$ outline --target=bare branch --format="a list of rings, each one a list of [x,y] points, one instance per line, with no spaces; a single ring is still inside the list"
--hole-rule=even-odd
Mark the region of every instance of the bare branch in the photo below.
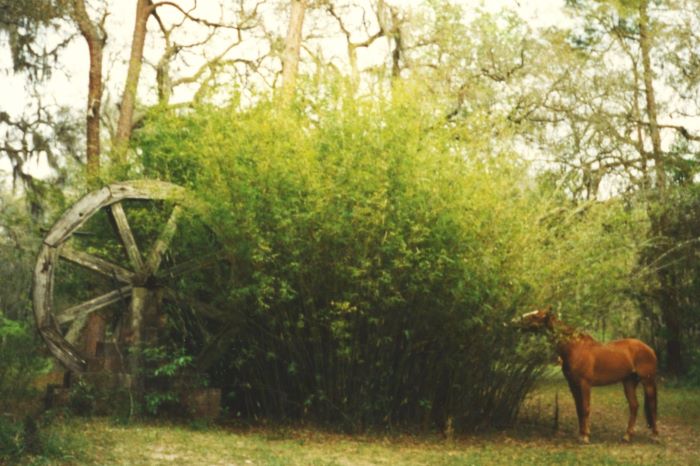
[[[153,3],[150,8],[152,14],[157,9],[163,7],[168,6],[176,9],[186,18],[194,22],[205,25],[209,27],[231,29],[238,29],[243,27],[239,25],[235,26],[221,22],[215,22],[202,18],[197,17],[192,15],[191,12],[194,8],[188,11],[184,10],[180,5],[170,1],[160,1],[162,2]]]

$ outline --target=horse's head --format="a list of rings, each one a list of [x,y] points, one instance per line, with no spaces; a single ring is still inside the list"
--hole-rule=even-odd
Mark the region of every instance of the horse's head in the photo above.
[[[551,306],[548,306],[547,308],[530,312],[525,314],[518,318],[513,319],[512,323],[520,329],[528,331],[535,331],[543,329],[551,329],[553,322],[556,318],[554,314],[551,310]]]

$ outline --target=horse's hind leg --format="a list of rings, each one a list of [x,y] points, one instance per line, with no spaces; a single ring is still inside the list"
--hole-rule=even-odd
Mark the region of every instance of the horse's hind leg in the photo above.
[[[636,390],[639,380],[638,375],[634,374],[623,380],[624,391],[628,402],[630,412],[627,430],[623,438],[625,441],[629,441],[633,435],[639,404],[636,395]]]
[[[652,430],[652,433],[655,437],[658,436],[657,421],[657,389],[654,377],[642,378],[642,383],[644,387],[645,397],[645,404],[644,408],[648,427]]]
[[[581,404],[583,416],[581,439],[582,442],[588,444],[590,436],[590,406],[591,390],[591,386],[586,380],[582,380],[580,384],[581,392]]]

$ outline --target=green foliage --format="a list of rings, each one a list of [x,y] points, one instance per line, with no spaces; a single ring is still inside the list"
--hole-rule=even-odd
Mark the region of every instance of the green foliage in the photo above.
[[[697,258],[700,253],[700,240],[697,233],[700,226],[700,189],[695,185],[676,186],[667,193],[663,204],[656,202],[651,215],[656,228],[657,237],[642,250],[641,262],[649,274],[647,285],[640,297],[647,301],[647,311],[649,319],[657,319],[660,313],[666,326],[663,330],[665,339],[681,343],[681,361],[674,361],[682,372],[688,370],[690,378],[696,378],[698,371],[697,345],[699,333],[700,309],[696,297],[700,291],[700,269]],[[665,361],[670,365],[673,361]]]
[[[700,349],[692,345],[689,345],[689,353],[687,356],[687,364],[688,370],[685,379],[689,384],[697,387],[700,386]]]
[[[193,360],[192,356],[186,354],[184,349],[178,350],[171,354],[161,347],[149,348],[144,350],[144,356],[148,364],[154,362],[158,365],[153,371],[153,375],[157,377],[159,376],[174,377],[183,370],[191,366]]]
[[[645,212],[639,207],[617,200],[602,202],[575,203],[555,197],[549,204],[540,222],[542,229],[539,246],[541,252],[532,258],[541,262],[532,262],[533,272],[538,276],[532,280],[543,284],[538,293],[542,301],[547,300],[557,308],[566,320],[590,330],[612,331],[606,335],[601,333],[602,338],[620,337],[638,334],[637,322],[639,317],[637,292],[644,285],[645,275],[638,270],[638,253],[645,244],[646,232],[649,227]]]
[[[132,414],[133,404],[133,395],[128,388],[114,387],[113,374],[105,372],[100,373],[89,373],[84,377],[78,376],[72,381],[68,395],[68,402],[67,407],[70,414],[85,418],[90,418],[94,416],[111,416],[117,420],[127,421]]]
[[[0,0],[0,11],[2,15],[0,22],[0,34],[7,36],[13,61],[13,68],[15,72],[28,72],[30,79],[42,79],[48,77],[51,72],[51,57],[55,60],[57,50],[49,50],[45,47],[37,46],[36,42],[42,37],[42,33],[55,21],[65,15],[66,5],[63,0],[26,0],[19,2],[8,0]]]
[[[224,323],[209,323],[209,330],[219,334],[219,358],[210,376],[228,392],[231,411],[245,415],[341,422],[351,427],[426,422],[442,423],[452,416],[458,428],[511,422],[545,355],[541,347],[522,344],[507,323],[515,313],[555,298],[571,309],[587,299],[600,312],[612,301],[630,266],[626,218],[622,208],[555,209],[557,190],[529,190],[525,167],[506,152],[496,156],[482,151],[486,135],[472,134],[465,138],[463,130],[445,127],[422,97],[426,89],[418,85],[395,89],[392,101],[359,101],[343,97],[340,88],[308,101],[314,118],[280,110],[268,102],[242,109],[235,101],[225,108],[199,107],[185,115],[154,111],[138,134],[136,144],[143,156],[145,175],[164,178],[192,187],[203,201],[200,213],[216,232],[232,265],[227,294],[221,304]],[[541,286],[566,276],[560,290]],[[574,292],[581,301],[567,303]],[[580,295],[587,285],[595,291]],[[601,248],[589,248],[597,240]]]
[[[0,311],[0,412],[11,412],[16,405],[25,401],[34,394],[33,381],[38,375],[47,371],[50,367],[49,361],[40,355],[39,350],[40,342],[27,324],[7,318]]]
[[[32,220],[28,214],[26,204],[3,193],[0,193],[0,265],[0,281],[3,285],[0,289],[0,310],[6,317],[16,320],[22,321],[26,320],[31,312],[30,296],[31,288],[31,275],[34,265],[36,246],[38,240]]]
[[[69,397],[69,407],[74,414],[87,417],[92,416],[95,412],[99,396],[99,392],[94,385],[82,379],[77,379],[71,386]]]
[[[16,461],[22,453],[22,427],[21,423],[11,421],[4,416],[0,416],[0,462],[7,462]]]
[[[173,350],[160,346],[151,348],[145,348],[142,353],[146,370],[146,389],[144,397],[144,407],[147,414],[152,415],[162,414],[163,408],[171,408],[178,403],[182,391],[202,383],[199,379],[186,386],[186,374],[192,370],[193,357],[187,354],[184,348]]]
[[[72,433],[58,432],[53,428],[54,420],[47,416],[35,419],[29,416],[22,421],[17,421],[5,416],[0,416],[0,464],[5,465],[28,464],[69,464],[81,451],[85,451],[84,432],[80,436]]]

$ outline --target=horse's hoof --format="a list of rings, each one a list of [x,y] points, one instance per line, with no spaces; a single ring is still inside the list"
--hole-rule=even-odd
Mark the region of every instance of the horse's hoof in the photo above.
[[[589,436],[580,436],[579,439],[580,443],[585,444],[589,444],[590,442]]]
[[[659,435],[658,434],[654,434],[651,436],[651,440],[655,443],[661,443],[661,439]]]
[[[631,434],[627,433],[623,436],[622,440],[625,442],[630,442],[631,440]]]

